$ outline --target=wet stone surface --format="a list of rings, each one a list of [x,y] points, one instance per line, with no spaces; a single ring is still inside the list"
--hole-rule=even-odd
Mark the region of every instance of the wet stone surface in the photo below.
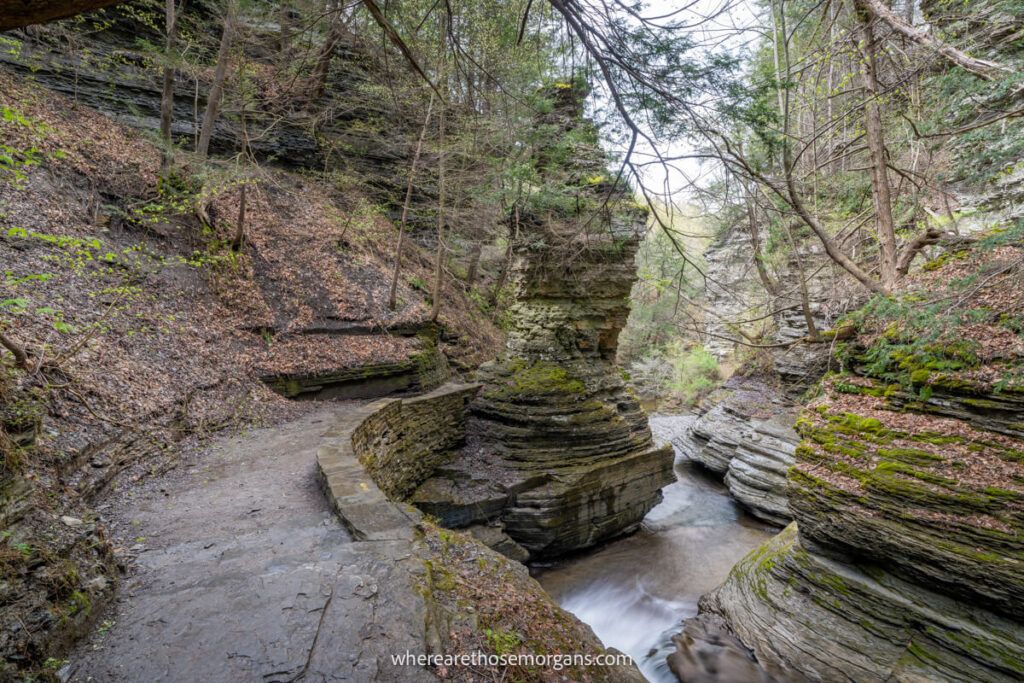
[[[99,619],[99,630],[73,653],[64,672],[73,681],[131,682],[138,681],[402,681],[435,680],[425,669],[393,668],[390,653],[423,650],[423,605],[412,585],[418,566],[407,541],[353,542],[331,511],[319,489],[314,470],[316,448],[339,403],[285,425],[218,442],[208,452],[105,511],[116,541],[135,554],[114,609]]]

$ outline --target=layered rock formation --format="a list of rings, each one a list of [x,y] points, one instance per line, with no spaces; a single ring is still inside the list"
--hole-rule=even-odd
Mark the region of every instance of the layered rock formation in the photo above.
[[[815,244],[802,245],[800,255],[788,254],[780,263],[764,263],[769,293],[755,265],[755,254],[747,227],[738,224],[723,232],[705,251],[708,283],[704,296],[705,307],[715,313],[706,318],[704,345],[727,369],[741,364],[737,351],[743,348],[729,340],[736,337],[736,321],[750,320],[741,326],[755,336],[765,334],[765,339],[777,344],[789,344],[767,350],[774,372],[780,380],[779,389],[794,402],[828,370],[829,350],[827,345],[800,342],[808,337],[809,332],[799,285],[801,273],[814,272],[815,276],[806,282],[808,311],[817,331],[828,329],[841,312],[855,305],[863,297],[857,288],[847,286],[847,278],[829,267],[828,256]]]
[[[114,7],[95,14],[87,48],[69,51],[59,30],[52,26],[38,27],[29,34],[12,34],[9,39],[9,48],[0,52],[0,63],[17,73],[30,77],[47,88],[70,96],[78,103],[97,110],[126,125],[149,130],[159,130],[161,88],[147,56],[139,46],[140,41],[161,45],[162,32],[136,14]],[[324,162],[318,141],[310,131],[309,122],[293,112],[252,111],[253,125],[266,128],[265,133],[250,136],[251,150],[261,158],[296,166],[315,167]],[[179,75],[175,88],[173,133],[184,140],[191,140],[197,133],[199,119],[207,104],[208,82],[203,85]],[[238,122],[222,118],[215,124],[210,148],[217,152],[236,152],[243,132]],[[183,22],[216,22],[215,13],[206,3],[193,3],[184,13]]]
[[[991,431],[976,430],[954,420],[921,420],[921,416],[859,406],[856,414],[849,396],[836,393],[800,418],[799,429],[804,438],[790,476],[789,507],[797,523],[736,566],[723,586],[701,601],[702,614],[687,627],[699,633],[724,621],[770,673],[792,681],[1012,681],[1024,677],[1024,627],[1020,622],[1024,558],[1020,443]],[[679,640],[681,654],[691,651],[693,644]]]
[[[762,377],[737,375],[731,378],[705,401],[704,410],[687,432],[676,437],[672,442],[684,455],[724,478],[731,494],[756,516],[768,522],[782,526],[790,522],[786,490],[787,469],[792,465],[798,437],[792,426],[798,412],[792,403],[784,398],[776,383]]]
[[[838,561],[811,549],[794,524],[736,566],[723,586],[701,600],[702,615],[686,624],[691,631],[720,626],[722,618],[743,644],[752,649],[761,665],[781,680],[792,681],[1018,681],[1024,673],[1024,645],[1020,624],[1004,614],[982,609],[904,579],[878,565],[846,559]]]
[[[628,311],[626,298],[634,275],[630,257],[635,240],[621,235],[596,244],[560,275],[550,259],[554,256],[529,247],[518,249],[514,269],[516,299],[506,355],[481,367],[478,377],[484,388],[471,406],[470,445],[411,496],[412,502],[451,526],[498,524],[534,557],[550,556],[589,546],[637,528],[648,511],[661,500],[660,488],[673,480],[671,447],[655,448],[644,412],[611,362],[618,333]]]
[[[930,340],[892,306],[865,317],[863,333],[846,344],[841,355],[846,371],[824,381],[823,395],[804,410],[796,426],[802,439],[789,474],[788,505],[796,524],[739,563],[722,587],[702,600],[701,615],[688,627],[695,632],[725,624],[769,673],[794,681],[1009,681],[1024,678],[1024,451],[1020,440],[1024,416],[1024,340],[1013,322],[1024,310],[1012,293],[1020,285],[1020,226],[994,232],[987,247],[959,257],[954,267],[944,262],[918,275],[916,287],[936,292],[968,273],[987,272],[987,280],[960,296],[966,311],[980,311],[989,302],[1001,302],[990,322],[977,322],[977,316],[947,312],[938,324],[932,319],[918,323],[938,327]]]
[[[477,378],[484,386],[471,408],[469,447],[412,495],[411,501],[450,525],[497,524],[533,557],[552,556],[583,548],[637,528],[645,515],[661,498],[660,488],[674,481],[672,448],[655,448],[644,412],[613,363],[618,337],[629,312],[628,296],[635,277],[633,258],[647,215],[620,195],[605,202],[609,186],[594,183],[585,193],[593,211],[521,213],[510,278],[514,300],[507,313],[511,323],[504,356],[481,367]],[[556,93],[556,108],[540,125],[554,127],[557,139],[588,124],[581,123],[582,96],[568,87]],[[551,158],[559,141],[538,149],[537,159]],[[582,144],[573,158],[594,157],[596,148]],[[582,178],[598,169],[579,167],[570,172]]]

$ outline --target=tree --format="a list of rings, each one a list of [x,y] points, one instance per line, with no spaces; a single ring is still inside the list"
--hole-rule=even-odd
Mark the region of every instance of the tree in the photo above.
[[[0,330],[0,346],[6,349],[13,355],[16,365],[21,369],[27,371],[30,369],[29,358],[28,353],[23,346],[2,332]]]
[[[884,135],[880,103],[881,93],[878,80],[878,48],[876,35],[870,17],[862,16],[863,52],[862,80],[865,94],[864,109],[865,135],[870,155],[872,195],[874,204],[876,232],[880,248],[879,260],[882,286],[888,291],[892,291],[896,284],[897,248]]]
[[[160,118],[160,134],[164,146],[161,157],[161,171],[166,172],[172,161],[173,155],[172,151],[173,145],[172,129],[174,100],[175,69],[173,64],[178,20],[178,16],[184,8],[186,0],[182,0],[181,8],[176,8],[174,0],[166,0],[165,15],[165,45]]]
[[[996,62],[975,58],[939,40],[929,33],[915,28],[909,24],[912,20],[913,0],[908,0],[909,11],[907,19],[901,19],[888,7],[878,0],[856,0],[857,7],[867,15],[882,20],[894,30],[910,40],[937,53],[952,63],[986,80],[992,80],[1002,75],[1012,73],[1012,69]]]
[[[427,110],[416,146],[410,167],[406,193],[403,205],[394,259],[394,264],[388,300],[388,308],[393,311],[396,306],[397,288],[401,266],[402,254],[409,210],[413,194],[416,171],[420,158],[434,103],[434,93],[431,94]]]
[[[310,91],[310,96],[313,101],[323,98],[326,87],[330,64],[335,52],[343,37],[345,29],[344,12],[344,5],[340,2],[336,4],[332,11],[330,26],[314,68],[311,80],[312,84]]]
[[[213,81],[207,97],[207,103],[197,148],[197,153],[201,159],[205,159],[208,154],[212,134],[216,123],[223,94],[232,45],[236,28],[238,6],[236,0],[227,0],[223,21],[221,38]]]

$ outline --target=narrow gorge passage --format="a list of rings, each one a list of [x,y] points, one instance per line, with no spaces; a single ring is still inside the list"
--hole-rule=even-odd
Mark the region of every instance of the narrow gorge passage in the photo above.
[[[675,649],[671,639],[678,632],[683,619],[697,615],[699,597],[720,585],[737,561],[777,531],[746,513],[729,493],[725,485],[690,461],[682,459],[677,452],[675,471],[677,481],[663,489],[664,500],[648,514],[641,529],[632,535],[612,542],[592,552],[559,562],[541,570],[538,580],[560,605],[589,625],[604,644],[629,654],[649,681],[673,683],[678,680],[669,669],[665,658]],[[694,421],[693,415],[660,415],[649,418],[653,434],[659,443],[683,432]]]

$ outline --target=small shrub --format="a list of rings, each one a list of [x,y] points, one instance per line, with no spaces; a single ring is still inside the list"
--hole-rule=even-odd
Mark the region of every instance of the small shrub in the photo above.
[[[669,383],[669,387],[673,393],[686,403],[692,404],[698,401],[716,386],[720,377],[719,365],[715,357],[702,346],[697,346],[687,350],[683,349],[681,344],[676,342],[669,345],[669,361],[673,369],[673,375]]]

